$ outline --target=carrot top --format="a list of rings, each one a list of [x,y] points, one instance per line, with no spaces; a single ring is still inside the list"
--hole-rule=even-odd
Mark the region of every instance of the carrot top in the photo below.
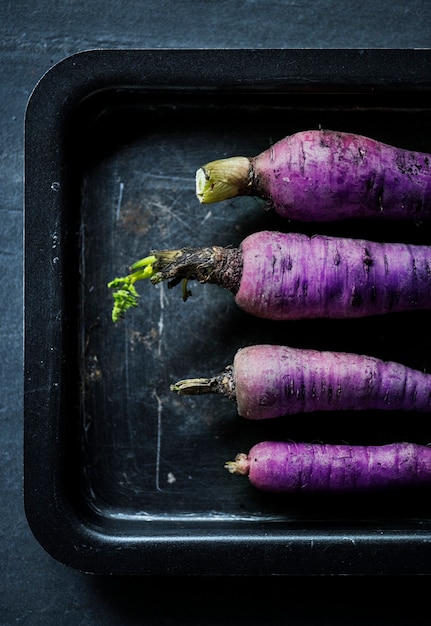
[[[112,288],[117,290],[113,293],[114,303],[112,313],[112,319],[114,323],[120,319],[129,308],[136,307],[139,295],[134,285],[137,280],[148,278],[154,280],[155,272],[154,265],[157,260],[156,256],[150,255],[136,262],[130,267],[131,273],[124,277],[118,277],[108,283],[108,288]]]
[[[124,277],[118,277],[108,283],[108,288],[115,289],[113,294],[114,302],[112,313],[112,319],[115,324],[129,309],[137,306],[139,295],[134,284],[139,280],[149,279],[152,284],[156,284],[168,279],[168,287],[171,288],[182,282],[182,296],[184,301],[192,294],[188,289],[188,280],[196,280],[201,283],[210,282],[231,289],[237,288],[236,277],[224,277],[224,267],[227,257],[237,254],[238,250],[214,246],[205,248],[187,248],[154,251],[149,255],[139,260],[129,267],[130,273]]]
[[[250,162],[248,158],[240,156],[216,160],[208,163],[197,170],[196,175],[196,195],[198,199],[202,204],[219,202],[245,193],[249,182],[250,172]]]

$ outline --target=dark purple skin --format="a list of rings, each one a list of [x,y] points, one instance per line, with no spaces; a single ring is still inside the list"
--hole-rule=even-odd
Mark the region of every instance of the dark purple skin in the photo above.
[[[359,446],[277,442],[266,441],[257,444],[251,448],[248,454],[240,453],[233,462],[226,463],[226,468],[232,473],[248,475],[251,484],[259,490],[278,493],[338,493],[358,491],[371,491],[410,487],[431,486],[431,447],[407,443],[395,443],[382,446]]]
[[[315,411],[362,410],[373,409],[380,410],[431,411],[431,375],[394,362],[386,362],[370,356],[337,352],[297,349],[286,346],[268,345],[255,345],[240,349],[234,357],[233,372],[235,395],[239,415],[249,419],[265,419]]]
[[[235,300],[238,306],[254,316],[275,320],[314,318],[349,318],[431,308],[431,246],[400,243],[381,243],[364,240],[316,235],[312,237],[303,234],[262,231],[245,238],[241,244],[242,258],[242,272]]]
[[[247,193],[259,195],[267,200],[280,215],[293,219],[309,221],[325,221],[350,218],[404,218],[429,219],[431,215],[431,154],[398,148],[357,134],[327,130],[307,130],[285,137],[251,160],[253,186],[247,188]]]

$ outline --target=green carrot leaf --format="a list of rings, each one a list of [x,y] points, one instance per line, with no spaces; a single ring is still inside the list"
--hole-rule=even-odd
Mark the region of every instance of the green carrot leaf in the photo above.
[[[138,280],[145,279],[150,279],[154,276],[155,272],[153,265],[156,261],[156,256],[150,255],[138,261],[131,266],[131,273],[124,277],[115,278],[107,284],[108,288],[115,289],[113,296],[114,302],[112,312],[112,319],[114,323],[118,322],[130,308],[137,307],[139,295],[134,285]]]

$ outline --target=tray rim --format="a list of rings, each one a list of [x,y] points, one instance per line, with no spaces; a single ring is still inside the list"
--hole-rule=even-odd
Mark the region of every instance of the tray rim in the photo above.
[[[64,286],[62,276],[65,261],[61,256],[50,278],[43,279],[48,291],[47,303],[57,314],[57,326],[46,324],[37,343],[46,347],[37,364],[30,333],[34,326],[41,330],[41,311],[35,306],[37,295],[34,281],[39,271],[43,277],[52,259],[37,258],[35,249],[43,240],[36,241],[28,235],[42,217],[45,249],[47,232],[53,233],[54,219],[64,208],[65,165],[62,159],[64,124],[84,100],[103,90],[136,89],[151,92],[176,92],[227,91],[259,93],[269,89],[285,91],[336,90],[370,92],[406,91],[431,92],[431,49],[236,49],[139,48],[135,49],[89,49],[66,57],[41,77],[30,96],[25,113],[24,319],[24,503],[27,520],[36,539],[52,557],[69,566],[90,573],[139,574],[256,575],[254,563],[259,558],[261,574],[364,574],[431,573],[431,535],[426,529],[408,532],[398,529],[379,528],[353,533],[325,528],[290,532],[288,527],[276,523],[262,531],[254,521],[244,534],[232,534],[229,528],[243,529],[243,525],[208,522],[201,524],[168,523],[158,532],[153,530],[144,536],[112,527],[111,534],[63,494],[62,483],[65,479],[58,471],[62,461],[58,444],[65,435],[61,421],[62,361],[59,346],[62,340],[61,310]],[[50,217],[42,214],[48,188]],[[36,155],[49,165],[41,171],[35,164]],[[203,71],[209,66],[217,69],[210,75]],[[409,554],[409,566],[401,556]],[[48,115],[51,124],[43,124]]]

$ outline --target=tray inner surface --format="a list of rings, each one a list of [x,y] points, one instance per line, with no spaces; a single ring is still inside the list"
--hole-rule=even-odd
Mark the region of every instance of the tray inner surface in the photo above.
[[[66,484],[87,514],[95,514],[102,524],[142,523],[151,520],[283,523],[311,527],[317,524],[350,524],[355,528],[388,524],[402,528],[430,518],[430,503],[419,493],[334,499],[330,505],[327,498],[281,498],[259,493],[243,478],[230,475],[222,465],[262,439],[383,444],[403,440],[427,443],[431,440],[425,416],[369,412],[319,413],[257,423],[238,417],[235,404],[222,396],[178,397],[168,389],[177,379],[216,374],[232,361],[237,348],[254,343],[282,343],[298,347],[359,352],[431,371],[429,315],[421,312],[360,320],[331,320],[272,322],[252,318],[237,308],[231,294],[211,285],[191,284],[192,296],[183,303],[180,289],[138,281],[139,305],[115,326],[111,320],[112,292],[106,287],[109,280],[127,273],[128,266],[154,249],[212,245],[236,246],[250,233],[263,229],[342,235],[389,241],[431,242],[428,224],[376,222],[309,224],[284,221],[265,209],[263,202],[253,198],[239,198],[214,205],[200,205],[194,194],[195,170],[209,160],[236,155],[255,155],[283,136],[304,129],[321,127],[364,134],[394,145],[431,152],[431,112],[396,95],[325,94],[145,93],[132,89],[126,92],[106,91],[89,98],[76,110],[68,128],[66,157],[71,193],[79,210],[68,218],[73,248],[69,277],[80,287],[68,295],[70,310],[79,310],[79,320],[70,324],[79,332],[66,334],[64,351],[77,362],[76,377],[70,380],[71,396],[81,408],[71,415],[73,434],[65,452],[73,459],[76,472]]]

